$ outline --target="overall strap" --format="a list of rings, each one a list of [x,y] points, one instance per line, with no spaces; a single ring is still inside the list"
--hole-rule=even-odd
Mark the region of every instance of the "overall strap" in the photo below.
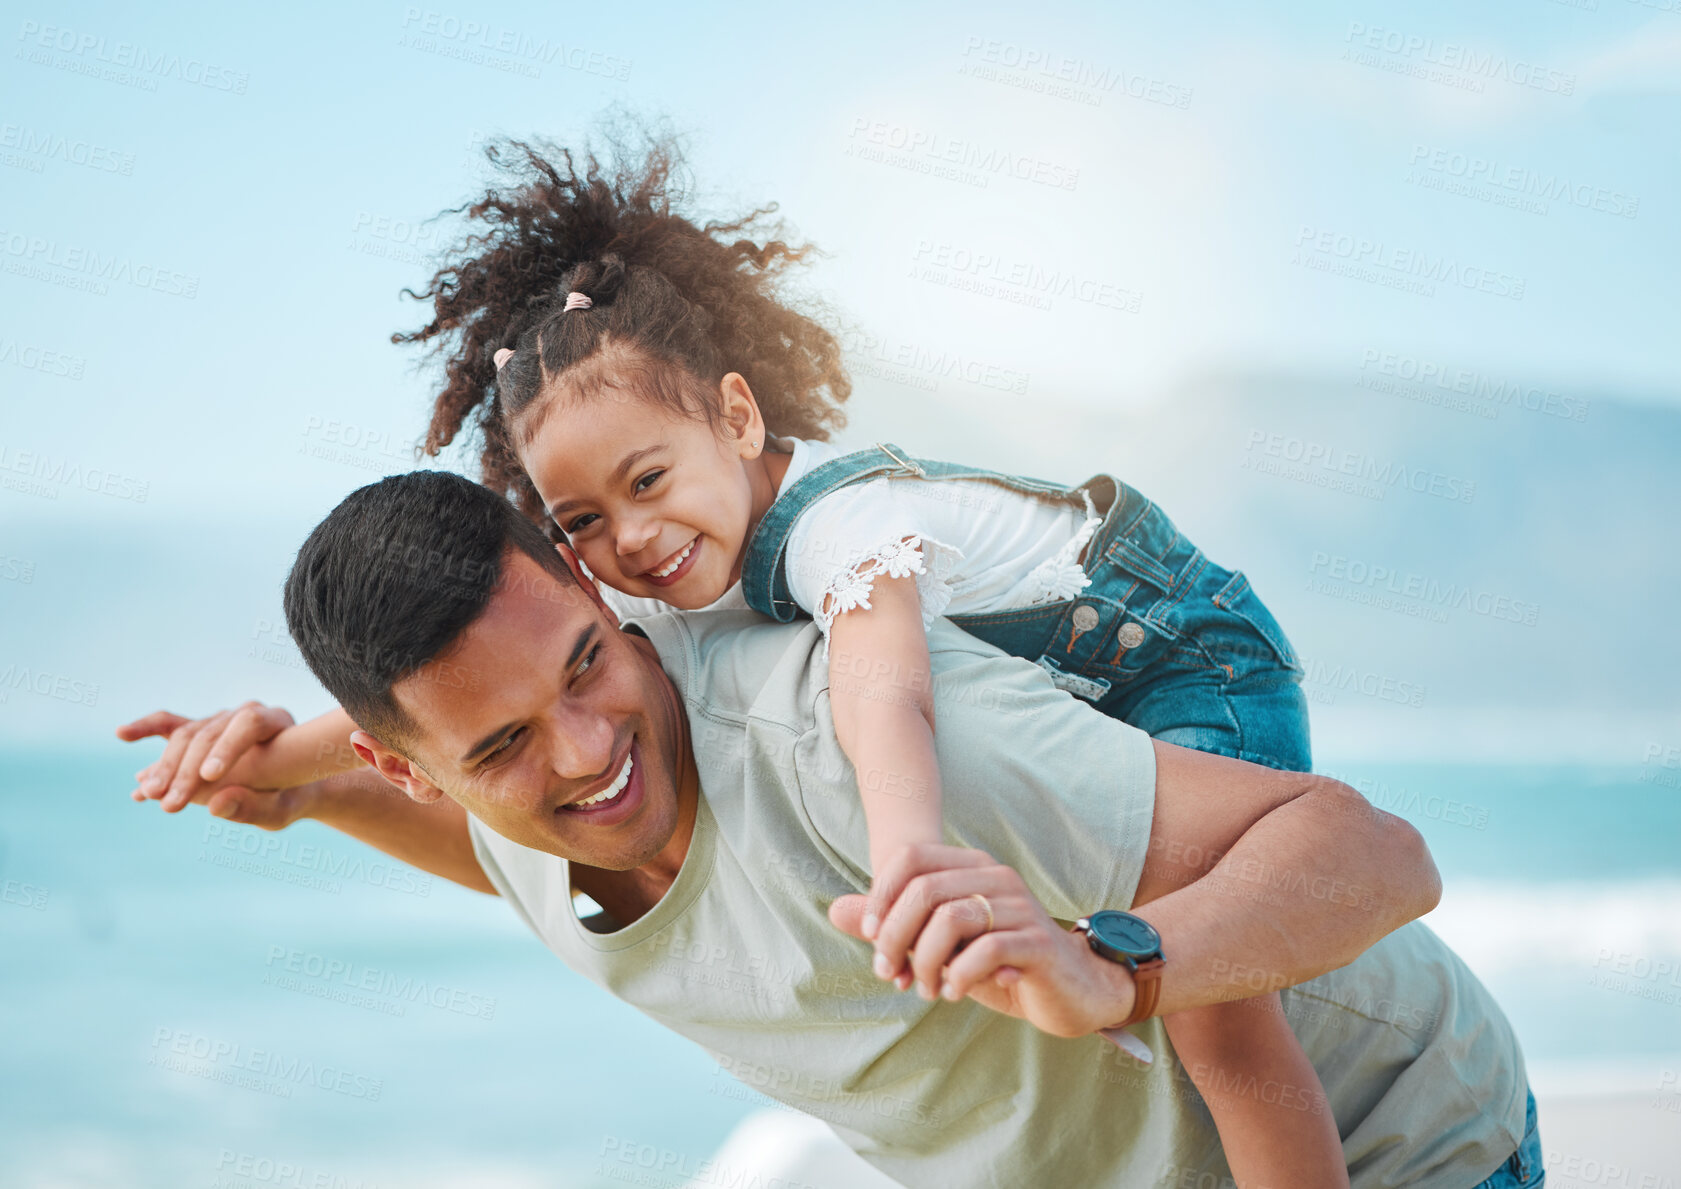
[[[845,487],[878,478],[915,478],[927,480],[977,480],[996,484],[1030,495],[1083,506],[1083,497],[1073,488],[1034,479],[1027,479],[960,464],[916,458],[892,443],[879,444],[823,463],[800,478],[773,502],[753,531],[745,548],[741,577],[744,597],[752,609],[783,623],[794,621],[801,609],[792,598],[784,567],[788,542],[797,519],[817,501]]]
[[[800,609],[791,596],[784,565],[789,536],[798,518],[819,499],[854,483],[879,477],[920,476],[926,474],[905,452],[889,444],[881,444],[825,462],[801,477],[773,502],[751,534],[744,553],[741,578],[744,597],[751,608],[784,624],[797,618]]]

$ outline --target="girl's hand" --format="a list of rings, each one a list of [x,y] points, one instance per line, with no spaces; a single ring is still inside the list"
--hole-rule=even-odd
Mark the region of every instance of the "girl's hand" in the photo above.
[[[1051,1035],[1069,1037],[1089,1034],[1127,1017],[1136,991],[1126,969],[1093,954],[1084,938],[1055,924],[1016,872],[977,850],[939,845],[924,845],[905,848],[885,865],[877,881],[889,906],[875,933],[877,974],[906,989],[914,979],[923,998],[973,999],[987,1007],[1026,1020]],[[864,916],[870,899],[854,895],[839,898],[829,910],[832,923],[854,936],[865,938]]]
[[[177,812],[193,801],[204,801],[217,786],[237,781],[258,787],[267,783],[261,768],[259,749],[295,722],[286,710],[249,701],[238,707],[195,721],[167,711],[158,711],[117,728],[118,737],[129,742],[152,736],[167,737],[166,749],[159,759],[135,775],[140,787],[130,794],[133,800],[160,799],[165,812]]]

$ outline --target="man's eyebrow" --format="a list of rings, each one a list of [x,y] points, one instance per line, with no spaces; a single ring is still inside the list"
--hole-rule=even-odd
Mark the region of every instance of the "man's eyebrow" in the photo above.
[[[485,752],[494,746],[518,724],[506,723],[500,725],[477,741],[458,761],[459,767],[468,767]],[[592,622],[586,627],[573,644],[565,668],[571,670],[594,641],[598,632],[598,625]]]
[[[641,459],[667,448],[666,443],[661,442],[630,453],[624,457],[609,477],[609,484],[620,483]],[[566,500],[555,504],[547,510],[550,517],[558,523],[564,513],[582,501],[576,500]]]
[[[594,641],[597,633],[597,626],[596,622],[591,622],[579,636],[575,642],[569,655],[566,667],[569,670],[574,667]]]
[[[497,727],[474,744],[458,761],[458,765],[464,768],[471,766],[474,760],[501,740],[517,724],[507,723]]]

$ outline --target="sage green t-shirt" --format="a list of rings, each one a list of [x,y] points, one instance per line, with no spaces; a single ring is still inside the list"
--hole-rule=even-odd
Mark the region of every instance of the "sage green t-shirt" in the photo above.
[[[1229,1186],[1227,1166],[1208,1112],[1168,1046],[1159,1019],[1138,1029],[1158,1058],[1144,1067],[1099,1036],[1063,1040],[972,1003],[927,1002],[873,976],[870,947],[833,929],[825,910],[838,895],[867,889],[867,833],[854,773],[834,737],[821,635],[810,621],[778,626],[750,613],[718,612],[637,620],[686,705],[702,793],[696,827],[682,870],[661,902],[629,927],[598,935],[575,916],[566,861],[514,843],[471,821],[475,853],[495,887],[560,958],[605,989],[702,1046],[748,1086],[826,1121],[867,1160],[906,1186]],[[1355,1188],[1473,1189],[1513,1152],[1522,1133],[1527,1082],[1516,1040],[1498,1007],[1456,956],[1420,923],[1395,932],[1349,966],[1282,993],[1286,1013],[1330,1096]],[[983,849],[1018,870],[1054,919],[1067,923],[1097,908],[1127,908],[1137,887],[1151,826],[1156,768],[1149,738],[1057,690],[1040,667],[1005,655],[941,620],[929,634],[947,840]],[[1305,1089],[1275,1083],[1227,1088],[1273,1101],[1309,1101]]]

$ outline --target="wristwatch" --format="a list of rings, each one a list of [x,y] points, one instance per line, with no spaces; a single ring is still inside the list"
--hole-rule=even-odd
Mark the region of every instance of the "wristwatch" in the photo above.
[[[1106,959],[1128,967],[1132,972],[1135,984],[1135,1001],[1131,1012],[1125,1020],[1112,1027],[1116,1029],[1124,1028],[1150,1017],[1154,1012],[1160,995],[1160,976],[1165,963],[1159,935],[1153,926],[1138,916],[1122,911],[1102,910],[1076,921],[1074,929],[1084,935],[1093,951]]]

